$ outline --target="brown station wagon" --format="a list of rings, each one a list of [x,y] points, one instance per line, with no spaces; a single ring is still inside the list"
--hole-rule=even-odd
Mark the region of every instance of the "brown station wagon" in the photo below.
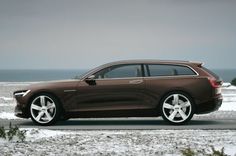
[[[188,122],[194,114],[208,113],[216,110],[220,107],[222,102],[221,87],[222,82],[219,77],[209,70],[202,66],[202,63],[185,61],[171,61],[149,60],[132,60],[130,61],[122,61],[114,62],[100,66],[90,71],[79,79],[33,84],[25,89],[14,92],[14,96],[17,102],[15,109],[15,116],[23,118],[30,118],[36,123],[42,125],[50,125],[59,120],[65,120],[71,118],[87,118],[110,117],[153,117],[162,116],[162,118],[172,124],[182,124]]]

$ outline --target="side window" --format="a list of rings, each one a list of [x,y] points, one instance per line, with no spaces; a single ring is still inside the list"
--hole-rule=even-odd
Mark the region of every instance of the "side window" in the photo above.
[[[100,71],[95,74],[95,78],[97,79],[112,78],[118,78],[135,77],[141,77],[142,75],[141,65],[137,65],[139,64],[135,65],[118,65],[107,68]]]
[[[188,67],[184,66],[175,66],[175,68],[177,71],[177,75],[196,75],[196,74],[193,70]]]
[[[150,74],[150,76],[167,76],[184,75],[196,75],[196,73],[189,68],[185,66],[177,65],[168,65],[161,64],[157,65],[148,65]]]

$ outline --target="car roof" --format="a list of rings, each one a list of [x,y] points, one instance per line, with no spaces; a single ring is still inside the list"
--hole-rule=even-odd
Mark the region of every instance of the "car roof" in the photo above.
[[[142,59],[138,60],[139,59],[135,60],[126,60],[116,61],[105,64],[106,66],[109,65],[124,64],[149,64],[149,63],[153,64],[157,63],[158,64],[178,64],[191,65],[195,65],[200,66],[204,63],[200,62],[192,61],[176,60],[163,60],[147,59]]]

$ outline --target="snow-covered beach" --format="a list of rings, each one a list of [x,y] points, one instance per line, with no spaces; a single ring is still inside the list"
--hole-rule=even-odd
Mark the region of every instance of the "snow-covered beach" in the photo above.
[[[82,130],[78,131],[66,130],[53,130],[29,128],[25,128],[22,130],[27,130],[25,142],[17,142],[17,140],[9,141],[0,138],[0,155],[80,155],[181,155],[180,151],[189,147],[198,150],[206,149],[210,151],[211,146],[214,146],[218,150],[224,147],[226,154],[234,156],[236,153],[236,130]],[[0,119],[19,120],[23,120],[14,116],[15,101],[12,95],[13,91],[19,89],[23,88],[27,85],[32,84],[27,82],[21,83],[13,82],[15,83],[0,82]],[[204,116],[209,117],[213,116],[219,118],[222,116],[235,117],[236,115],[236,86],[227,85],[222,88],[223,99],[224,98],[222,106],[219,111]],[[199,116],[195,116],[196,119]]]
[[[63,131],[35,129],[27,129],[26,141],[22,143],[18,143],[14,141],[9,142],[0,140],[0,153],[3,155],[16,155],[20,156],[31,155],[55,155],[59,156],[70,155],[84,155],[88,156],[105,155],[132,155],[136,156],[151,155],[174,155],[172,156],[181,155],[180,151],[189,147],[195,150],[202,150],[204,149],[210,151],[210,147],[213,146],[219,151],[223,146],[226,154],[234,156],[236,149],[236,131],[223,130],[219,131],[215,130],[153,130],[112,130],[99,131],[97,130],[87,131]]]

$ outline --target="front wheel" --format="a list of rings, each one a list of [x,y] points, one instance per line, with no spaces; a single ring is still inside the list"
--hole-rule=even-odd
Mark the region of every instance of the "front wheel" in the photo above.
[[[176,93],[171,93],[167,95],[161,103],[160,107],[162,118],[172,124],[183,124],[189,121],[193,116],[195,108],[192,100],[189,96],[183,93],[175,92]]]
[[[56,98],[48,94],[42,94],[35,97],[30,104],[30,111],[31,119],[37,124],[44,126],[51,125],[53,124],[59,119],[60,115],[60,107],[59,103]]]

